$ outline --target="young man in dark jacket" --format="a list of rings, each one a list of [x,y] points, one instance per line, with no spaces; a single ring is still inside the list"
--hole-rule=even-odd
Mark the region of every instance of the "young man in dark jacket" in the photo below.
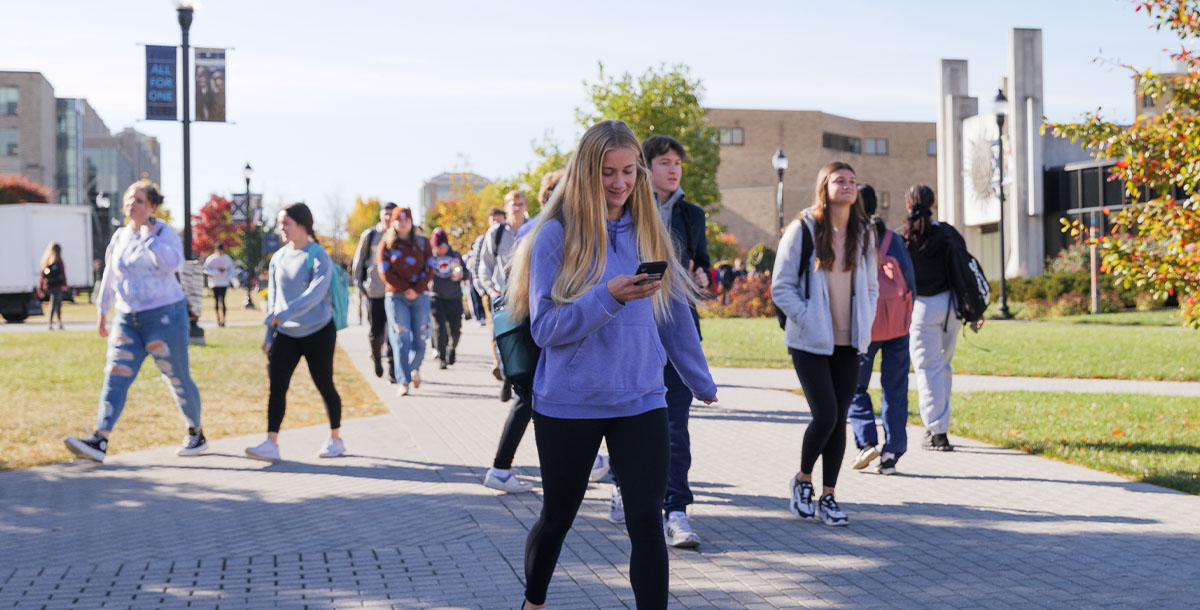
[[[369,340],[376,377],[382,377],[385,369],[381,357],[386,349],[386,370],[389,381],[395,384],[392,348],[387,336],[387,323],[385,307],[385,284],[376,269],[376,254],[382,237],[387,228],[387,220],[392,210],[398,206],[394,203],[388,202],[381,207],[379,223],[363,232],[359,239],[351,271],[360,294],[368,298],[367,315],[369,326]]]
[[[671,233],[677,257],[682,265],[691,271],[693,280],[700,289],[707,288],[711,263],[707,248],[705,215],[702,208],[686,201],[680,184],[686,152],[681,143],[667,136],[657,135],[649,138],[642,144],[645,161],[651,172],[651,185],[662,217]],[[667,488],[663,506],[666,517],[665,532],[667,543],[678,548],[694,548],[700,544],[700,538],[692,531],[686,509],[694,500],[688,482],[688,473],[691,463],[690,438],[688,431],[688,419],[693,396],[670,361],[664,369],[670,450]],[[624,509],[615,475],[609,517],[611,521],[620,522],[624,520]],[[693,306],[691,311],[698,335],[700,331],[698,314]]]
[[[455,363],[457,346],[460,338],[463,316],[462,287],[461,283],[464,273],[462,256],[449,245],[448,236],[443,228],[433,230],[432,237],[433,256],[431,263],[433,270],[431,287],[434,346],[438,354],[439,368],[444,369]]]

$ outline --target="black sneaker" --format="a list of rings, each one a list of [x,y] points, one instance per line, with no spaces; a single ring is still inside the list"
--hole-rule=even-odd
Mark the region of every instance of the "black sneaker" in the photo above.
[[[439,369],[443,370],[447,369],[448,365],[445,359],[439,359]]]
[[[879,464],[876,469],[877,473],[884,475],[894,475],[897,473],[896,466],[898,458],[890,455],[886,455],[882,457]]]
[[[72,436],[68,436],[63,439],[67,449],[78,456],[92,460],[98,463],[103,463],[105,458],[108,444],[107,440],[95,432],[91,437],[84,439],[79,439]]]
[[[500,402],[507,402],[511,399],[512,395],[512,387],[509,382],[505,381],[500,392],[499,396]]]
[[[447,364],[454,365],[456,361],[456,354],[455,350],[451,349],[448,353],[447,360]]]
[[[949,442],[947,434],[932,434],[927,431],[922,443],[922,449],[933,451],[954,451],[954,446]]]
[[[197,429],[189,427],[187,433],[181,445],[177,450],[177,456],[194,456],[199,455],[208,449],[208,445],[201,429]]]
[[[826,494],[820,498],[817,504],[817,510],[819,519],[827,525],[834,526],[844,526],[848,525],[848,518],[838,505],[835,500],[832,494]]]

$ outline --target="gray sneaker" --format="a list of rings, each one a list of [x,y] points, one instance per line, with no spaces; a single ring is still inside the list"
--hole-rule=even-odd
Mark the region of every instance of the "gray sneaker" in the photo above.
[[[700,545],[701,539],[691,528],[689,516],[685,513],[680,511],[672,511],[668,516],[664,525],[664,532],[667,543],[671,546],[677,548],[695,548]]]
[[[816,508],[813,500],[814,494],[814,489],[810,481],[799,481],[792,475],[790,482],[790,500],[789,507],[794,515],[803,520],[814,520],[816,517]]]
[[[826,494],[819,499],[818,506],[818,512],[820,520],[826,524],[832,526],[844,526],[848,525],[848,518],[838,505],[835,500],[832,494]]]
[[[489,468],[484,480],[484,485],[493,489],[509,493],[519,493],[532,491],[533,487],[533,483],[519,478],[515,469],[510,469],[507,476],[502,478],[501,473],[494,468]]]
[[[608,520],[615,524],[624,524],[626,521],[622,495],[619,486],[613,484],[611,493]]]

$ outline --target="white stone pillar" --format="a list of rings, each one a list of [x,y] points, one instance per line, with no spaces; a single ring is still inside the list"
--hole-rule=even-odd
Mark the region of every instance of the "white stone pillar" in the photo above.
[[[1009,101],[1010,115],[1005,125],[1007,139],[1012,151],[1013,166],[1005,168],[1006,173],[1011,172],[1013,182],[1006,194],[1006,274],[1010,276],[1025,276],[1041,274],[1044,263],[1044,196],[1042,184],[1042,137],[1040,133],[1043,112],[1042,63],[1041,29],[1012,28],[1010,32],[1009,65],[1009,76],[1006,94]]]

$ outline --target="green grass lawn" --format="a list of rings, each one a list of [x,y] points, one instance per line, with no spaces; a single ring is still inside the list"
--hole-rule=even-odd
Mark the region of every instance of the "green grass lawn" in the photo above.
[[[1147,326],[1180,327],[1182,320],[1176,314],[1178,309],[1159,309],[1146,312],[1122,312],[1078,315],[1053,318],[1047,318],[1047,321],[1066,322],[1081,324],[1097,324],[1131,326]]]
[[[106,341],[90,330],[47,333],[0,333],[0,378],[6,380],[0,395],[0,471],[72,459],[60,438],[94,428],[105,359]],[[202,396],[204,433],[211,439],[253,433],[265,433],[268,386],[266,359],[260,350],[263,333],[262,327],[230,327],[208,329],[205,346],[193,346],[190,351],[190,370]],[[183,420],[152,359],[147,359],[129,393],[127,404],[114,431],[110,453],[179,444],[185,432]],[[343,417],[358,417],[386,413],[386,409],[340,348],[335,355],[335,383],[343,401]],[[302,363],[292,380],[284,428],[328,423],[323,404]]]
[[[956,394],[953,399],[951,433],[983,441],[988,443],[1116,474],[1126,478],[1200,495],[1200,401],[1193,398],[1115,394],[1048,393],[1013,391]],[[909,392],[909,423],[920,426],[916,392]],[[909,451],[918,450],[920,438],[909,438]],[[879,405],[879,391],[872,390],[874,404]]]
[[[966,338],[960,334],[953,364],[955,372],[970,374],[1016,376],[1170,380],[1200,381],[1200,332],[1176,327],[1130,326],[989,320],[978,334],[968,332]],[[791,362],[775,319],[710,319],[702,319],[705,352],[711,366],[774,368],[791,368]]]

